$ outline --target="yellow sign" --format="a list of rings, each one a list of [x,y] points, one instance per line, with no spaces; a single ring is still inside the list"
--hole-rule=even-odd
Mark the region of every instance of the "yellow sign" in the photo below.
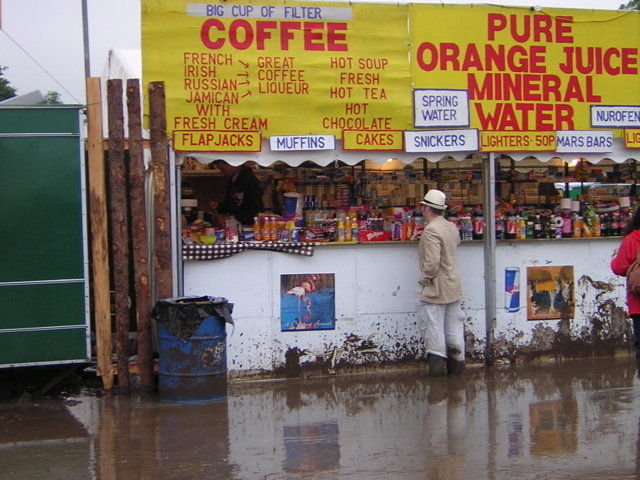
[[[524,132],[503,131],[499,132],[480,132],[480,151],[485,152],[507,152],[530,151],[555,151],[556,147],[556,132]]]
[[[548,9],[537,11],[528,8],[510,7],[412,4],[410,8],[411,56],[411,72],[414,88],[463,90],[468,93],[472,127],[482,131],[549,132],[560,130],[585,130],[591,128],[590,105],[640,105],[640,90],[637,86],[639,64],[638,31],[638,15],[627,11],[607,11]]]
[[[410,127],[411,91],[407,51],[407,6],[328,3],[291,2],[220,0],[209,3],[189,3],[183,0],[143,0],[143,76],[146,81],[165,81],[168,130],[254,130],[266,135],[334,134],[339,139],[344,129],[374,130],[385,129],[401,130]],[[384,24],[384,42],[379,36]]]
[[[390,151],[401,151],[403,148],[403,131],[392,131],[388,130],[380,131],[361,130],[359,131],[343,131],[343,150]]]
[[[485,5],[399,4],[257,0],[215,0],[211,3],[190,3],[185,0],[142,0],[143,81],[165,81],[168,132],[202,131],[259,132],[263,136],[333,135],[340,140],[345,132],[404,131],[457,128],[499,133],[481,137],[487,141],[521,142],[523,150],[549,150],[529,132],[584,131],[600,128],[614,129],[614,136],[622,136],[622,128],[635,128],[635,124],[600,123],[599,117],[639,108],[640,20],[637,12],[523,8]],[[237,142],[236,151],[254,151],[255,146]],[[203,143],[217,152],[216,141]],[[350,138],[347,145],[363,146]],[[522,133],[509,136],[503,132]]]
[[[173,147],[175,151],[194,152],[198,151],[205,152],[213,151],[228,152],[242,151],[253,152],[259,152],[261,149],[261,136],[259,132],[243,131],[223,131],[201,130],[193,130],[189,131],[173,131]]]
[[[624,136],[625,144],[626,148],[636,148],[634,149],[640,148],[640,129],[625,129],[624,132]]]

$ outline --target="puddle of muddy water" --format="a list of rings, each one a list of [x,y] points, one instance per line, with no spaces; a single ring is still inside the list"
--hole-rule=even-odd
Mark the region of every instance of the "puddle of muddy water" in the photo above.
[[[181,403],[160,401],[156,396],[117,396],[110,400],[87,393],[75,397],[0,403],[0,479],[239,479],[544,479],[634,479],[640,471],[640,382],[635,376],[634,359],[623,357],[540,365],[468,368],[463,376],[432,379],[417,371],[266,382],[230,384],[227,399],[215,402]]]

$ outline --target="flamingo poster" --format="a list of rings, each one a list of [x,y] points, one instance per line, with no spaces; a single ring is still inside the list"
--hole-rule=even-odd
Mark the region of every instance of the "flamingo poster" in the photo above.
[[[310,330],[335,330],[335,274],[282,274],[281,279],[281,331]]]
[[[574,275],[573,266],[546,266],[542,267],[527,267],[527,320],[536,320],[567,319],[573,318],[575,306],[574,291]]]

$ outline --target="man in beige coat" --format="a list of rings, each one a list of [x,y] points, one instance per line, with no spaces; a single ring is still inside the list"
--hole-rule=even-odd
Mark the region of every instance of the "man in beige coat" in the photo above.
[[[448,374],[461,374],[465,367],[464,323],[465,316],[461,308],[462,293],[461,280],[457,270],[456,259],[456,249],[461,240],[457,227],[442,216],[442,212],[446,207],[445,194],[438,190],[429,190],[420,205],[426,225],[420,237],[419,248],[419,256],[420,276],[417,314],[419,328],[425,340],[428,358],[430,376],[443,376],[445,372],[444,366],[446,361]]]

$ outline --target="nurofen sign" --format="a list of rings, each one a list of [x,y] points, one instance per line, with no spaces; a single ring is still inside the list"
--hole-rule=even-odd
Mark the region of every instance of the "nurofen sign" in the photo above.
[[[210,3],[197,3],[178,0],[143,0],[143,80],[166,82],[168,128],[185,151],[190,149],[189,139],[194,139],[193,150],[216,151],[216,144],[237,151],[256,151],[256,140],[273,136],[331,135],[338,139],[349,138],[350,148],[366,150],[379,149],[380,132],[409,132],[414,146],[423,143],[426,152],[433,148],[430,136],[419,136],[419,132],[450,130],[479,133],[479,142],[464,142],[481,150],[497,145],[538,145],[535,149],[556,149],[557,142],[547,136],[559,134],[562,141],[577,132],[640,128],[639,48],[640,22],[637,12],[552,9],[466,5],[280,2],[261,1],[253,3],[230,0]],[[224,132],[248,132],[250,141],[228,141]],[[219,132],[211,136],[193,135],[194,131]],[[392,141],[387,149],[398,149],[398,141]],[[543,143],[535,134],[545,134]],[[610,134],[621,138],[621,130]]]

